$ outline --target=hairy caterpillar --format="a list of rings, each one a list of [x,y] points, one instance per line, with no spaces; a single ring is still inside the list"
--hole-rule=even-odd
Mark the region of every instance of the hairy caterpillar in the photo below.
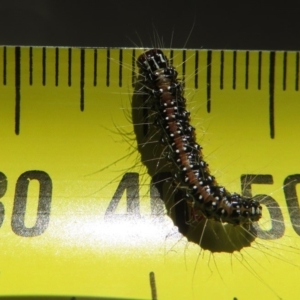
[[[284,224],[283,219],[278,215],[268,216],[268,212],[273,209],[273,203],[269,197],[261,197],[261,205],[266,205],[268,209],[263,209],[264,214],[260,220],[264,221],[260,225],[264,232],[264,237],[256,234],[256,220],[249,220],[239,225],[227,223],[223,223],[218,220],[201,217],[201,212],[188,205],[186,200],[186,193],[193,190],[184,183],[180,186],[178,182],[178,176],[182,181],[182,171],[176,172],[177,165],[170,158],[170,154],[174,153],[169,137],[163,130],[158,120],[164,116],[159,104],[155,107],[152,103],[157,100],[152,92],[153,88],[148,86],[144,75],[140,74],[137,81],[132,101],[132,116],[130,120],[133,124],[141,160],[135,162],[137,166],[141,162],[146,166],[147,172],[152,179],[152,185],[156,187],[159,192],[159,198],[163,199],[167,209],[170,214],[175,225],[188,241],[194,243],[187,243],[185,238],[175,233],[176,228],[171,232],[170,227],[156,236],[156,241],[164,235],[173,244],[180,240],[184,242],[184,249],[192,248],[194,244],[198,244],[196,257],[203,253],[208,253],[211,258],[216,259],[217,268],[222,265],[222,261],[238,259],[239,263],[232,263],[233,269],[243,265],[247,270],[247,274],[251,273],[265,285],[272,282],[269,286],[272,290],[276,285],[275,276],[269,277],[262,272],[264,268],[271,272],[270,261],[274,257],[280,266],[293,265],[297,268],[297,261],[293,259],[298,256],[296,244],[292,244],[296,241],[290,233],[284,233],[285,237],[281,240],[277,240],[284,234],[272,237],[271,231],[278,231],[273,224]],[[266,184],[271,181],[267,175],[244,176],[242,180],[246,184],[243,184],[242,191],[251,198],[251,189],[247,186],[258,182],[263,183],[254,176],[266,178]],[[193,261],[198,274],[195,278],[201,275],[206,269],[210,269],[211,265],[205,265],[204,259],[202,268]],[[263,186],[260,191],[272,195],[275,188]],[[153,224],[158,224],[158,215],[152,215]],[[241,275],[236,269],[233,276],[235,281]],[[269,232],[268,226],[264,227],[264,223],[273,221]],[[140,184],[141,189],[150,184],[145,181]],[[180,252],[177,256],[178,261],[183,257]],[[232,254],[217,253],[211,254],[211,252],[228,252]],[[140,236],[144,236],[147,232],[141,230]],[[187,257],[191,258],[190,252],[186,249]],[[220,272],[224,274],[226,268],[220,268]],[[154,199],[150,193],[150,202]],[[202,249],[208,249],[209,251],[203,252]],[[281,207],[283,213],[286,207]],[[247,278],[246,273],[241,278]],[[278,190],[282,187],[279,182]],[[291,185],[290,181],[284,184]],[[177,246],[172,247],[172,252]],[[268,167],[267,173],[271,173]],[[160,141],[163,136],[164,142]],[[287,252],[292,255],[286,256]],[[140,176],[142,173],[140,168]]]
[[[186,100],[183,96],[183,86],[177,79],[177,70],[169,64],[168,60],[161,50],[153,49],[145,52],[138,58],[137,63],[140,70],[140,78],[135,97],[144,97],[144,103],[152,111],[146,122],[155,124],[157,130],[154,135],[160,139],[161,147],[154,142],[155,147],[160,147],[163,154],[167,161],[167,165],[170,171],[170,181],[181,197],[188,204],[188,208],[182,202],[181,209],[185,209],[185,223],[192,226],[206,219],[233,225],[239,225],[250,228],[252,223],[258,221],[261,217],[261,207],[258,201],[229,192],[222,186],[217,185],[215,178],[211,175],[207,164],[203,159],[201,148],[196,141],[195,128],[190,125],[190,114],[186,108]],[[232,249],[222,247],[218,250],[213,247],[205,246],[205,241],[200,240],[200,245],[204,246],[216,251],[230,251],[240,249],[242,245],[233,245]],[[251,236],[250,240],[254,238],[253,232]],[[144,152],[143,147],[139,151]]]

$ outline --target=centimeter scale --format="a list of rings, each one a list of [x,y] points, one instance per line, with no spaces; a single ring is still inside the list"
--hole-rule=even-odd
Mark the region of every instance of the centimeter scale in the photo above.
[[[300,293],[298,281],[300,273],[300,214],[298,198],[298,185],[300,181],[299,138],[300,113],[299,68],[299,52],[271,51],[165,50],[183,80],[193,125],[197,127],[197,139],[204,149],[204,155],[219,183],[226,186],[230,191],[243,192],[244,180],[250,180],[248,195],[261,195],[264,215],[259,224],[260,234],[250,247],[231,253],[213,253],[187,241],[167,215],[162,201],[158,199],[159,210],[153,204],[149,177],[139,158],[131,117],[131,101],[137,76],[136,58],[144,49],[103,49],[48,47],[0,47],[0,132],[1,142],[0,181],[1,285],[0,296],[59,296],[63,299],[111,298],[144,299],[291,299]]]

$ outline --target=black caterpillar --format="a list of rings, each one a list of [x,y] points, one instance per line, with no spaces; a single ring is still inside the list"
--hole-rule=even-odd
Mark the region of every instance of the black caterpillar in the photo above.
[[[177,72],[175,68],[169,64],[168,59],[160,49],[151,49],[140,55],[137,61],[142,82],[143,93],[148,95],[150,109],[155,112],[158,112],[158,116],[155,121],[155,125],[159,127],[162,133],[163,137],[161,141],[168,147],[167,156],[172,176],[173,185],[184,193],[184,197],[190,208],[191,215],[189,216],[191,223],[196,222],[204,218],[235,225],[243,225],[258,221],[262,215],[262,208],[259,202],[251,198],[244,197],[238,194],[228,192],[223,186],[219,186],[214,177],[210,173],[207,163],[203,160],[202,147],[196,143],[196,139],[195,128],[190,125],[190,114],[186,108],[186,100],[183,95],[184,91],[182,85],[177,78]]]

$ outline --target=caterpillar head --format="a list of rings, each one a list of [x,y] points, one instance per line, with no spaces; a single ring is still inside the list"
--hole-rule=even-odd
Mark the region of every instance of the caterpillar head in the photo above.
[[[159,69],[163,69],[168,67],[168,60],[167,58],[160,49],[151,49],[141,54],[137,61],[138,67],[144,71],[150,72],[153,73]]]

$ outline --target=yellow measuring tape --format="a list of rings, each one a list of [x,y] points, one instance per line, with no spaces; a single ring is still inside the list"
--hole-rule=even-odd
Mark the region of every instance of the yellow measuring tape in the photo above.
[[[235,253],[211,253],[188,241],[182,236],[167,215],[156,213],[151,205],[150,179],[141,164],[138,156],[131,118],[131,100],[137,71],[135,61],[143,49],[94,49],[35,47],[0,47],[0,125],[1,148],[0,171],[0,260],[1,296],[20,295],[40,295],[65,296],[69,299],[84,299],[89,296],[138,299],[293,299],[300,291],[298,280],[300,273],[300,213],[297,192],[300,179],[300,163],[298,159],[300,102],[299,97],[299,52],[189,50],[169,50],[165,52],[184,80],[193,125],[197,127],[198,141],[204,148],[205,157],[218,181],[230,190],[250,195],[263,195],[264,215],[259,224],[259,236],[251,246]]]

